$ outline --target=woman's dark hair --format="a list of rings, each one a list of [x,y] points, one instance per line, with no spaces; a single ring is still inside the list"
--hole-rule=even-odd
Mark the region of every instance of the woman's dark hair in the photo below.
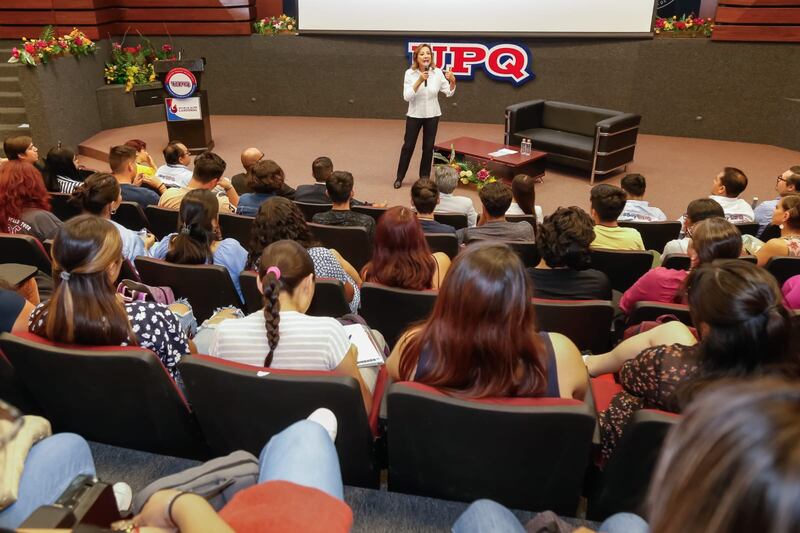
[[[527,396],[541,396],[547,389],[546,351],[537,332],[533,307],[531,303],[532,289],[521,260],[509,247],[502,243],[480,242],[469,246],[456,257],[443,282],[431,315],[408,340],[400,355],[400,374],[404,380],[412,379],[469,398]],[[415,370],[423,350],[430,355],[425,375],[415,377]]]
[[[0,167],[0,231],[7,232],[9,218],[19,219],[25,209],[35,209],[50,210],[49,195],[44,185],[41,174],[33,165],[19,160],[10,160]]]
[[[119,199],[120,195],[120,188],[119,184],[113,175],[105,173],[93,173],[79,186],[74,190],[69,201],[71,205],[84,212],[95,215],[100,216],[108,205]]]
[[[538,230],[536,238],[536,244],[542,258],[550,268],[565,267],[576,270],[582,270],[588,268],[591,262],[589,247],[595,237],[593,228],[594,222],[587,212],[578,207],[572,206],[559,208],[550,215],[545,217]]]
[[[18,160],[20,156],[24,155],[33,142],[32,138],[27,135],[16,135],[5,138],[3,145],[5,154],[9,161]]]
[[[124,342],[130,345],[137,344],[136,337],[131,328],[126,310],[117,298],[109,271],[114,263],[122,261],[122,243],[120,233],[110,221],[91,215],[80,215],[69,220],[60,228],[53,242],[51,253],[55,289],[50,300],[37,310],[32,317],[32,332],[55,342],[84,345],[119,345]],[[44,315],[44,320],[40,326],[39,321]]]
[[[693,226],[691,246],[697,254],[700,264],[709,263],[716,259],[737,259],[742,253],[742,239],[741,234],[735,226],[723,218],[710,218],[702,221]]]
[[[257,270],[264,247],[281,240],[290,240],[298,242],[306,249],[319,246],[318,242],[314,237],[309,228],[301,211],[293,202],[283,197],[273,197],[264,202],[260,206],[252,227],[249,246],[248,261],[248,267]]]
[[[313,261],[304,247],[295,241],[287,240],[281,240],[271,244],[264,249],[260,259],[259,276],[263,286],[265,326],[269,350],[264,362],[264,366],[269,367],[272,363],[274,353],[279,341],[280,307],[279,294],[284,291],[293,294],[298,285],[307,277],[314,274],[314,268]]]
[[[519,174],[514,177],[511,185],[512,195],[514,200],[525,214],[535,216],[535,179],[527,174]]]
[[[783,197],[779,200],[781,207],[789,216],[786,224],[794,229],[800,229],[800,194],[792,194]]]
[[[57,177],[61,176],[76,181],[82,181],[80,173],[74,163],[74,154],[70,149],[55,147],[48,151],[45,162],[45,170],[43,174],[47,190],[51,192],[61,192]]]
[[[651,481],[646,504],[649,526],[652,533],[722,533],[743,532],[797,533],[800,520],[800,386],[795,382],[764,378],[752,381],[732,380],[716,384],[705,391],[684,411],[684,416],[667,436]]]
[[[362,270],[365,281],[370,281],[393,287],[414,290],[426,290],[432,288],[433,277],[436,271],[436,262],[433,258],[416,214],[408,208],[396,206],[389,209],[381,216],[376,227],[372,259]]]
[[[284,172],[278,164],[271,160],[262,160],[255,163],[248,174],[247,180],[247,184],[250,189],[257,193],[264,193],[268,194],[278,192],[283,185],[285,177]]]
[[[218,239],[215,222],[218,218],[219,206],[217,198],[211,191],[204,189],[194,189],[187,193],[180,205],[178,220],[178,233],[171,238],[166,258],[168,262],[179,264],[205,264],[213,261],[212,243]]]

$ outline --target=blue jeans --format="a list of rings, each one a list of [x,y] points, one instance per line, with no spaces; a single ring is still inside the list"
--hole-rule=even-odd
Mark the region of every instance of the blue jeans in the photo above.
[[[24,469],[20,481],[17,501],[0,513],[0,527],[9,528],[17,528],[35,510],[40,506],[53,504],[75,478],[81,475],[95,475],[95,467],[89,446],[82,437],[71,433],[62,433],[54,435],[39,442],[31,448],[24,464]]]
[[[598,528],[598,532],[609,533],[649,533],[649,526],[645,520],[633,513],[621,512],[608,517]]]
[[[262,450],[259,460],[260,466],[259,483],[268,481],[279,480],[287,481],[320,490],[339,499],[343,499],[343,485],[337,453],[334,445],[325,429],[318,423],[308,420],[300,420],[272,438]]]

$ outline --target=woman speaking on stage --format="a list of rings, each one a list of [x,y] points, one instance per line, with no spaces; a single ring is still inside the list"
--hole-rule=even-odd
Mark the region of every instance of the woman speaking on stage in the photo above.
[[[431,47],[427,44],[421,44],[413,51],[411,68],[405,71],[403,97],[409,104],[406,121],[404,141],[401,151],[394,188],[399,189],[407,171],[420,129],[423,129],[422,154],[419,173],[419,178],[430,178],[433,150],[439,119],[441,112],[438,100],[438,93],[442,91],[448,98],[454,93],[456,84],[455,76],[449,70],[445,72],[436,68]]]

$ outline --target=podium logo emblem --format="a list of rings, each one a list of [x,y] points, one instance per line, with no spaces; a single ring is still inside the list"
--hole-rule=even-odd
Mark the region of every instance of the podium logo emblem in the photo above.
[[[197,87],[197,82],[195,77],[191,71],[181,67],[170,69],[166,76],[164,84],[167,91],[175,98],[186,98],[191,96],[195,91]]]

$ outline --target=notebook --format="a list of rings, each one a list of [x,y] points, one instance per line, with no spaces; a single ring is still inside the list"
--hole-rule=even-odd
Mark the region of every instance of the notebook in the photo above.
[[[376,345],[371,335],[359,324],[351,324],[344,327],[349,337],[351,343],[355,345],[358,351],[357,364],[358,367],[365,367],[382,365],[384,361],[383,355]]]

